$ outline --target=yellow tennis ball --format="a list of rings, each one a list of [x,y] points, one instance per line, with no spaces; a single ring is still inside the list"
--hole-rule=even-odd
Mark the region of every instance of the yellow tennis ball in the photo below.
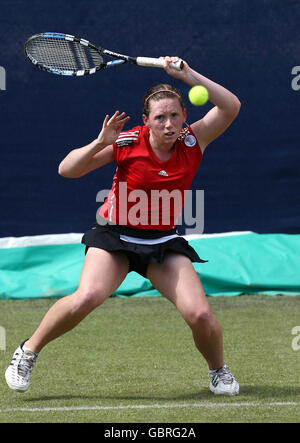
[[[188,94],[190,102],[194,105],[197,106],[201,106],[205,104],[208,100],[209,99],[209,95],[208,91],[204,86],[200,85],[196,85],[190,89]]]

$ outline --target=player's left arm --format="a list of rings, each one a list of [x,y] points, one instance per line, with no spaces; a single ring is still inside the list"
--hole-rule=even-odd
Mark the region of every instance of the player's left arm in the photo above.
[[[185,61],[184,66],[180,72],[168,67],[168,64],[172,61],[176,61],[177,57],[165,57],[166,65],[165,69],[168,74],[183,81],[191,86],[202,85],[208,89],[210,102],[216,105],[201,119],[191,124],[191,127],[197,139],[202,152],[207,146],[209,144],[223,133],[230,125],[237,116],[241,106],[239,99],[231,92],[222,86],[205,77],[191,68],[189,66]]]

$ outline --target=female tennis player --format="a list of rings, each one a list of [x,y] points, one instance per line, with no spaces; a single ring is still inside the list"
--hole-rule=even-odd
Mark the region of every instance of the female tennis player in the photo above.
[[[210,309],[200,280],[191,262],[204,262],[184,238],[177,235],[176,220],[182,208],[184,191],[188,190],[201,161],[203,153],[207,146],[228,128],[239,112],[240,102],[234,94],[194,70],[185,61],[182,71],[177,71],[169,66],[171,61],[178,62],[178,57],[165,57],[165,71],[171,76],[181,80],[191,86],[200,84],[208,88],[210,101],[215,105],[203,118],[185,127],[186,111],[179,91],[168,84],[157,85],[149,90],[144,98],[143,126],[137,126],[129,131],[122,131],[129,118],[124,112],[116,111],[112,117],[106,115],[101,131],[96,139],[86,146],[72,150],[60,164],[59,173],[64,176],[74,178],[82,176],[113,161],[118,165],[111,190],[98,215],[97,222],[83,237],[82,241],[86,246],[86,254],[78,289],[72,294],[58,300],[50,309],[33,335],[18,347],[6,372],[6,381],[11,389],[23,392],[29,388],[31,372],[39,353],[45,345],[73,328],[95,308],[105,301],[120,285],[129,271],[135,271],[148,278],[159,292],[174,304],[191,329],[195,345],[207,362],[210,376],[209,388],[214,394],[235,395],[240,391],[238,383],[223,360],[222,329]],[[172,206],[153,199],[153,191],[163,191],[170,193],[176,190],[182,198],[178,204]],[[144,202],[137,207],[137,196]]]

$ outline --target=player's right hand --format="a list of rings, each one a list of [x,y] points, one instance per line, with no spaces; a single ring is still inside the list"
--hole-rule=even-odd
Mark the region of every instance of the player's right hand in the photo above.
[[[108,115],[105,117],[102,128],[98,136],[99,143],[103,146],[107,146],[112,144],[118,139],[119,135],[123,128],[126,122],[129,121],[130,117],[125,115],[127,114],[124,112],[121,113],[117,110],[112,117]]]

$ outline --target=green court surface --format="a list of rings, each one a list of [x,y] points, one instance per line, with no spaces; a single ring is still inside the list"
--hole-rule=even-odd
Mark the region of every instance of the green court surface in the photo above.
[[[25,393],[19,395],[8,388],[3,375],[16,347],[33,332],[47,310],[56,300],[0,300],[0,324],[2,328],[2,348],[0,352],[0,369],[2,374],[0,388],[0,422],[5,423],[71,422],[124,423],[278,423],[300,421],[300,383],[299,379],[300,343],[299,296],[266,296],[253,294],[233,297],[208,297],[210,306],[223,328],[224,337],[225,361],[240,383],[240,395],[235,397],[216,397],[208,389],[208,376],[206,364],[194,346],[190,330],[171,303],[161,297],[148,297],[128,298],[112,297],[88,316],[77,328],[49,344],[41,353],[33,371],[31,388]]]

